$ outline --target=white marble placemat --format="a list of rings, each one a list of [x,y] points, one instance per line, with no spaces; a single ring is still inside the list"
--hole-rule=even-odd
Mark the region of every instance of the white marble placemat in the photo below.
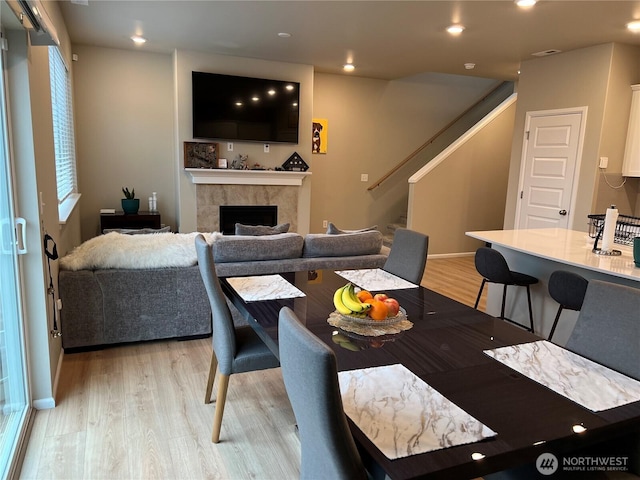
[[[458,445],[473,443],[497,434],[468,414],[423,381],[401,364],[338,372],[341,394],[345,413],[390,460]]]
[[[290,298],[303,297],[306,295],[296,287],[279,275],[266,275],[264,276],[236,277],[227,278],[228,282],[237,293],[247,302]]]
[[[594,412],[605,410],[640,400],[640,382],[560,347],[548,341],[541,340],[534,342],[483,351],[488,355],[540,384]]]
[[[360,269],[358,270],[350,270],[336,271],[337,274],[363,289],[371,291],[382,291],[398,289],[416,288],[419,286],[414,284],[381,269]]]

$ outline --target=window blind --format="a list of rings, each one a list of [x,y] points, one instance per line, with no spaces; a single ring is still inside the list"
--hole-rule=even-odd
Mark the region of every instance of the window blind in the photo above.
[[[58,48],[49,46],[49,59],[53,123],[53,129],[55,149],[57,194],[59,204],[77,190],[76,169],[76,163],[71,92],[71,88],[68,70]]]

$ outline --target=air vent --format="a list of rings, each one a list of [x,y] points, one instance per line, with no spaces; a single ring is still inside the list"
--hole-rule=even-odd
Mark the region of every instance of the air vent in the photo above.
[[[561,50],[555,49],[551,49],[547,50],[534,53],[532,53],[533,56],[544,57],[542,56],[547,56],[559,53],[561,52]]]

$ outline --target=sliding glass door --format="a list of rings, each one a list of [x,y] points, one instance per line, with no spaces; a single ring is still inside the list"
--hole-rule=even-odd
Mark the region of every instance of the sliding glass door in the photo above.
[[[8,119],[5,84],[5,72],[4,55],[0,55],[2,74],[0,78],[0,478],[7,478],[15,464],[16,451],[24,433],[29,406],[28,401],[27,373],[25,356],[20,282],[19,255],[23,250],[24,242],[19,238],[25,227],[14,215],[14,200],[8,129],[7,124]]]

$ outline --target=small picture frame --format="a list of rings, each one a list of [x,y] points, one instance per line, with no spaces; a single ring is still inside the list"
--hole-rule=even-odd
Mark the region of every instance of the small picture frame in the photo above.
[[[184,164],[185,168],[207,168],[212,169],[219,168],[218,163],[218,143],[202,142],[184,142]]]
[[[228,167],[228,163],[226,158],[219,158],[217,164],[218,162],[217,167],[223,169],[229,168]]]

